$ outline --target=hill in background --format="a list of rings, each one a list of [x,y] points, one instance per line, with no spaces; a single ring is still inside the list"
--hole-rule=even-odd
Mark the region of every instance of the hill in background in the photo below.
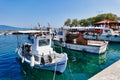
[[[0,25],[0,30],[30,30],[30,28],[22,28],[16,27],[5,25]]]

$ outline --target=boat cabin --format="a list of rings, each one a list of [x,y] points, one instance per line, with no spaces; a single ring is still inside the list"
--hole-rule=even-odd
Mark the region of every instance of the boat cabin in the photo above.
[[[119,35],[119,34],[114,32],[112,29],[108,28],[104,28],[96,27],[97,28],[92,28],[88,30],[88,31],[83,34],[88,35],[95,35],[93,36],[97,35],[95,36],[104,35]]]
[[[44,35],[34,38],[34,43],[32,45],[32,51],[35,51],[32,53],[35,53],[39,55],[44,55],[42,54],[46,55],[50,54],[53,50],[51,47],[51,40],[50,36],[47,36]]]

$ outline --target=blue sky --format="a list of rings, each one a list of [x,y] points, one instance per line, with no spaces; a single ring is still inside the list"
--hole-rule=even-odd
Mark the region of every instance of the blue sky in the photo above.
[[[119,17],[120,15],[120,0],[0,0],[0,25],[8,25],[18,27],[24,27],[29,28],[27,27],[32,27],[36,26],[38,22],[42,25],[45,26],[47,26],[48,21],[50,23],[52,27],[59,27],[63,26],[64,23],[66,19],[70,18],[71,19],[80,19],[87,18],[95,16],[99,14],[106,13],[113,13],[118,15]]]

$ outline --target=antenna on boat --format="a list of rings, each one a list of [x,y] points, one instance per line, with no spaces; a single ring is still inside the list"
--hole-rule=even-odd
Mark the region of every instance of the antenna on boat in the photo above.
[[[41,31],[41,26],[38,22],[38,27]]]
[[[48,27],[50,27],[50,23],[48,21]]]
[[[40,24],[38,22],[38,27],[42,35],[43,35],[42,28]]]
[[[50,33],[51,34],[52,33],[51,28],[51,26],[49,22],[48,23],[48,30]]]

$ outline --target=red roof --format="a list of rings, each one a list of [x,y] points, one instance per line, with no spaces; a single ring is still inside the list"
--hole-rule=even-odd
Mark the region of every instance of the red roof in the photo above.
[[[92,32],[101,33],[102,33],[103,30],[101,29],[95,29],[93,30],[92,31]]]
[[[116,21],[108,20],[104,20],[96,23],[94,24],[100,24],[111,23],[120,23],[120,22]]]

